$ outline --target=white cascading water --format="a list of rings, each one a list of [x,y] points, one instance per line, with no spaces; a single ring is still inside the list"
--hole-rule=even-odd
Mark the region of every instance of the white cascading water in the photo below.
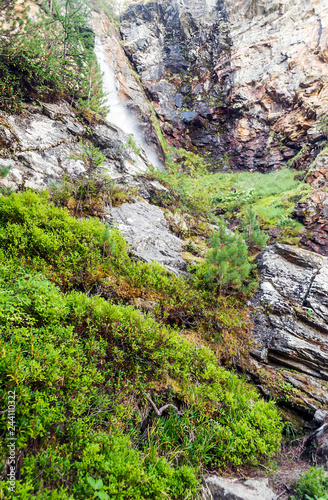
[[[155,150],[150,147],[145,141],[141,127],[140,127],[136,118],[129,110],[120,99],[118,87],[119,83],[115,75],[113,68],[111,67],[107,58],[105,48],[100,39],[96,36],[95,45],[95,52],[100,69],[103,74],[103,89],[107,96],[107,101],[109,108],[109,112],[106,118],[107,120],[123,130],[126,133],[133,136],[134,140],[140,145],[145,152],[151,164],[155,167],[161,169],[163,168],[163,164]]]

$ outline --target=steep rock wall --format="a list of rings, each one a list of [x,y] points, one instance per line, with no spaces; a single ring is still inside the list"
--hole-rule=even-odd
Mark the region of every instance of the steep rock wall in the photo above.
[[[244,169],[270,170],[282,167],[290,159],[297,168],[308,167],[324,146],[328,134],[318,126],[321,119],[328,114],[328,7],[325,0],[248,0],[237,2],[230,0],[165,0],[161,2],[138,3],[131,5],[123,15],[121,33],[125,41],[125,50],[134,64],[162,122],[162,129],[171,144],[210,153],[215,165]]]
[[[94,11],[92,14],[92,23],[95,34],[101,39],[104,46],[105,55],[115,75],[119,98],[128,109],[137,118],[145,143],[155,150],[160,160],[164,161],[163,151],[153,122],[153,116],[152,111],[143,90],[136,77],[132,72],[121,44],[121,40],[119,34],[115,28],[111,25],[109,20],[104,13],[98,13]],[[109,107],[111,104],[111,96],[108,96]]]

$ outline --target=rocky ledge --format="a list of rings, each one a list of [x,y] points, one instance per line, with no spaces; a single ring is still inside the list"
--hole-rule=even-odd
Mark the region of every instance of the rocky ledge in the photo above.
[[[118,227],[126,238],[136,258],[149,262],[156,260],[176,274],[186,271],[186,262],[181,258],[183,242],[172,233],[161,209],[146,202],[153,193],[167,190],[158,181],[151,181],[139,176],[148,170],[149,161],[142,149],[128,146],[128,136],[116,126],[105,121],[87,127],[78,121],[74,111],[66,101],[55,104],[45,104],[41,106],[27,106],[22,115],[10,115],[0,111],[0,167],[12,166],[8,176],[1,180],[1,185],[16,190],[20,190],[28,188],[40,190],[61,182],[64,176],[78,180],[87,175],[87,165],[84,156],[84,145],[98,147],[105,159],[102,165],[102,173],[123,189],[133,189],[137,197],[131,197],[132,204],[127,203],[115,208],[107,207],[107,221]]]
[[[278,244],[267,248],[258,256],[257,263],[261,278],[260,285],[251,302],[254,308],[254,326],[253,333],[257,346],[253,351],[253,363],[250,370],[262,391],[266,395],[280,393],[281,403],[310,417],[320,408],[328,405],[328,393],[327,389],[328,369],[328,258],[288,245]]]

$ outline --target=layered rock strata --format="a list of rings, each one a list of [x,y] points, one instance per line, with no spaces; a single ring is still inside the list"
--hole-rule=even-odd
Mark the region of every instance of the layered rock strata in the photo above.
[[[171,144],[209,153],[215,166],[266,171],[282,167],[288,162],[300,168],[308,168],[327,141],[327,134],[322,127],[322,120],[328,113],[328,7],[325,0],[259,0],[251,1],[165,0],[161,2],[134,3],[124,12],[121,33],[125,41],[124,48],[134,65],[162,123],[162,130]]]
[[[259,384],[265,394],[269,391],[279,392],[286,405],[310,415],[323,405],[328,405],[327,383],[328,379],[328,258],[308,251],[286,245],[278,244],[265,249],[258,257],[257,261],[261,279],[260,285],[251,302],[254,307],[254,325],[253,334],[258,347],[253,350],[253,369]]]

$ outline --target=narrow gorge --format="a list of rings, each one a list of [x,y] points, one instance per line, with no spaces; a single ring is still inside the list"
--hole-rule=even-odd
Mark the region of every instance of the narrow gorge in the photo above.
[[[179,0],[113,2],[109,0],[2,0],[0,15],[0,319],[1,429],[0,498],[27,499],[82,499],[321,500],[328,498],[328,304],[328,6],[326,0]]]

